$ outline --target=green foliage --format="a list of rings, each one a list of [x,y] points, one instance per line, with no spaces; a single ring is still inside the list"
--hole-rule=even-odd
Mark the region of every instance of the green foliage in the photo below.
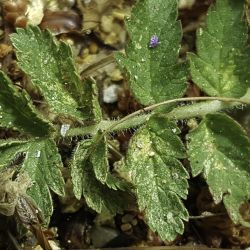
[[[13,139],[5,140],[1,140],[0,145],[0,168],[7,167],[14,165],[18,165],[21,172],[27,173],[33,183],[29,188],[28,193],[36,203],[41,210],[44,217],[45,222],[48,223],[53,211],[53,204],[51,196],[50,189],[59,195],[64,195],[64,182],[60,170],[62,164],[60,156],[58,152],[57,147],[53,140],[48,138],[53,130],[52,124],[48,121],[41,117],[38,110],[34,107],[25,91],[26,90],[17,90],[9,78],[2,72],[0,72],[0,84],[1,88],[0,95],[0,104],[1,108],[0,112],[1,116],[0,125],[3,128],[9,128],[16,129],[32,137],[28,140],[19,140]]]
[[[183,220],[188,220],[188,213],[183,204],[181,198],[186,199],[188,191],[188,184],[187,179],[189,175],[178,159],[185,158],[185,148],[178,136],[180,132],[175,123],[171,122],[164,118],[151,118],[147,125],[139,130],[134,136],[130,144],[124,166],[124,169],[129,172],[131,180],[135,187],[140,210],[145,211],[148,223],[152,230],[157,231],[162,239],[172,240],[176,238],[177,234],[182,234],[184,229]]]
[[[64,182],[60,170],[62,163],[57,147],[53,139],[46,136],[52,136],[53,127],[51,123],[42,118],[39,112],[32,104],[25,90],[18,90],[4,73],[0,71],[0,82],[1,88],[0,95],[1,115],[0,126],[4,128],[11,128],[16,129],[32,137],[28,140],[3,140],[0,144],[0,165],[2,168],[18,164],[20,172],[28,173],[32,183],[27,192],[33,199],[41,210],[47,224],[53,211],[53,204],[50,190],[59,195],[64,195]],[[17,56],[21,67],[30,77],[33,84],[38,87],[45,99],[54,113],[83,119],[83,114],[89,115],[88,119],[101,120],[101,112],[96,95],[97,93],[94,81],[90,80],[83,86],[80,81],[79,75],[76,73],[70,48],[65,43],[57,43],[48,31],[42,32],[36,27],[30,27],[26,29],[18,29],[17,34],[12,34],[12,40],[14,45],[17,50]],[[86,94],[86,98],[83,100],[83,90]],[[86,113],[79,112],[80,109]]]
[[[130,87],[135,96],[142,104],[147,105],[174,98],[180,97],[184,94],[186,87],[186,73],[185,66],[181,64],[177,64],[181,38],[181,29],[180,22],[176,22],[177,16],[177,0],[139,0],[133,9],[131,15],[126,21],[126,27],[130,37],[130,41],[126,48],[126,56],[120,53],[115,55],[119,65],[126,70],[129,76],[130,83]],[[150,39],[153,35],[157,35],[160,43],[155,48],[149,48]]]
[[[93,169],[96,177],[98,180],[104,184],[108,181],[107,180],[109,172],[108,151],[106,139],[107,138],[103,137],[99,143],[98,141],[99,137],[100,139],[101,133],[100,136],[97,136],[95,142],[91,142],[94,144],[96,143],[96,148],[94,153],[92,154],[91,159],[93,165]]]
[[[61,141],[59,132],[62,119],[48,119],[56,114],[60,118],[74,118],[85,121],[62,125],[73,125],[79,140],[72,154],[70,167],[74,193],[77,199],[84,198],[88,206],[98,212],[121,213],[135,202],[130,192],[136,192],[139,209],[145,213],[148,223],[152,230],[157,231],[161,238],[171,241],[184,232],[184,221],[188,221],[188,213],[182,200],[187,198],[189,174],[180,161],[187,158],[186,150],[179,135],[183,136],[187,130],[180,131],[175,121],[170,121],[167,117],[199,117],[212,110],[210,102],[173,109],[169,116],[170,109],[158,109],[158,116],[150,114],[142,114],[145,110],[141,110],[118,121],[103,121],[101,108],[98,102],[98,91],[94,80],[90,78],[82,83],[74,65],[70,47],[62,42],[57,42],[48,31],[41,32],[37,27],[30,26],[26,29],[19,29],[11,37],[21,69],[26,73],[34,88],[39,90],[45,105],[49,106],[48,115],[43,111],[44,118],[32,103],[25,90],[18,89],[4,73],[0,71],[0,129],[12,128],[20,132],[20,139],[0,140],[0,168],[14,169],[32,181],[31,186],[26,185],[22,192],[30,195],[41,210],[47,223],[53,211],[52,192],[64,196],[64,181],[60,170],[63,166],[58,147]],[[177,0],[138,0],[126,24],[130,38],[125,54],[117,53],[116,58],[120,67],[128,73],[130,86],[132,91],[141,104],[146,105],[181,97],[186,89],[187,65],[178,63],[178,54],[181,38],[181,28],[177,18]],[[220,114],[208,114],[201,122],[198,127],[189,133],[188,152],[193,176],[202,174],[207,183],[216,203],[223,202],[233,221],[246,226],[250,226],[242,217],[239,211],[241,205],[250,200],[250,174],[249,165],[250,145],[249,138],[238,124],[226,115]],[[206,27],[199,30],[197,43],[198,55],[189,54],[191,74],[194,81],[208,95],[237,97],[244,95],[249,85],[249,49],[247,45],[247,27],[243,17],[244,1],[218,0],[215,7],[210,8]],[[144,123],[133,136],[126,155],[120,162],[120,167],[117,172],[110,166],[108,149],[110,133],[136,127]],[[159,38],[159,43],[153,47],[149,47],[151,38],[155,35]],[[161,105],[146,108],[146,111],[154,110]],[[82,139],[81,135],[91,135],[92,138]],[[223,108],[226,104],[216,105]]]
[[[190,143],[189,144],[189,156],[191,163],[193,176],[195,176],[202,173],[208,184],[215,202],[218,203],[223,200],[223,202],[230,216],[235,223],[240,223],[247,226],[250,226],[248,222],[244,221],[239,211],[241,205],[250,199],[250,141],[243,129],[233,120],[229,117],[223,114],[208,114],[203,120],[198,127],[189,134]]]
[[[246,21],[243,17],[245,12],[244,5],[245,0],[240,0],[236,1],[232,0],[220,0],[222,1],[217,1],[215,6],[210,8],[207,17],[206,28],[200,28],[197,34],[197,45],[198,55],[190,54],[189,55],[192,77],[195,83],[205,92],[209,95],[214,96],[239,97],[243,96],[250,85],[250,73],[249,69],[250,59],[250,50],[247,42],[248,38],[248,29]]]
[[[11,81],[4,73],[0,71],[0,128],[9,128],[16,129],[22,132],[36,136],[40,136],[44,135],[49,134],[52,129],[52,125],[47,121],[43,119],[35,109],[24,90],[18,91],[13,85]]]
[[[45,220],[48,223],[53,211],[53,205],[51,196],[49,188],[50,189],[59,195],[64,195],[64,182],[61,174],[60,169],[62,165],[61,159],[56,146],[52,140],[47,138],[39,139],[25,141],[12,140],[8,141],[4,140],[0,141],[0,167],[10,166],[16,163],[14,162],[22,161],[20,165],[20,171],[28,173],[29,176],[32,181],[32,186],[29,188],[28,193],[33,199],[41,210]]]
[[[48,30],[42,32],[36,27],[30,26],[26,29],[17,29],[17,32],[11,36],[11,40],[16,50],[17,57],[19,61],[19,65],[24,72],[29,76],[32,82],[41,92],[44,98],[53,112],[59,115],[62,114],[80,119],[87,118],[87,114],[80,112],[83,104],[83,88],[78,74],[73,63],[72,54],[69,46],[62,42],[58,43],[52,36]]]
[[[108,187],[117,190],[117,189],[126,190],[129,186],[123,181],[113,174],[111,174],[109,166],[108,157],[108,150],[106,137],[102,137],[101,131],[97,136],[95,136],[92,142],[92,146],[94,147],[93,151],[91,151],[91,160],[96,178],[102,183],[107,185]],[[92,150],[92,148],[89,149]]]
[[[85,81],[83,84],[84,95],[83,106],[83,112],[86,114],[88,114],[88,118],[89,120],[93,120],[99,122],[102,118],[102,113],[98,100],[98,93],[95,81],[91,78],[86,80]]]
[[[105,150],[105,146],[104,141],[101,141],[100,145],[97,146],[96,150],[92,151],[93,144],[93,140],[84,140],[78,144],[73,155],[71,162],[71,172],[73,185],[73,189],[76,197],[80,199],[82,195],[83,195],[87,203],[91,208],[100,213],[103,212],[108,212],[112,214],[123,211],[127,207],[128,203],[127,204],[128,198],[126,193],[122,191],[116,191],[110,188],[106,184],[102,184],[106,182],[108,173],[107,172],[107,160],[103,154],[107,154],[102,150]],[[100,158],[98,164],[94,166],[96,162],[97,157]],[[101,152],[97,151],[101,148]],[[101,169],[103,171],[101,174]]]

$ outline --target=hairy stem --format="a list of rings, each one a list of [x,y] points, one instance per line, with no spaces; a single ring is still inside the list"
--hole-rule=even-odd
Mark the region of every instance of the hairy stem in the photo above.
[[[197,101],[207,101],[205,102],[196,103],[175,108],[170,112],[164,115],[169,118],[177,120],[182,119],[186,119],[194,117],[200,117],[206,115],[206,114],[215,112],[234,107],[242,104],[246,104],[250,105],[250,101],[249,98],[243,98],[239,99],[222,97],[192,97],[188,98],[181,98],[170,100],[155,104],[139,110],[119,120],[103,120],[98,124],[85,127],[71,129],[67,132],[66,136],[88,135],[94,135],[100,130],[104,131],[104,134],[125,130],[139,126],[145,123],[149,118],[151,114],[144,114],[154,110],[161,106],[169,104],[178,102]]]
[[[215,100],[225,102],[233,102],[245,104],[250,104],[250,101],[248,100],[242,100],[233,98],[219,97],[189,97],[187,98],[180,98],[164,101],[147,107],[139,110],[117,121],[111,126],[106,130],[106,134],[108,132],[112,132],[115,127],[134,117],[142,114],[148,111],[152,111],[164,105],[165,105],[178,102],[195,101],[210,100]],[[196,116],[200,113],[198,112],[197,111]],[[207,108],[208,109],[209,109],[208,105]]]

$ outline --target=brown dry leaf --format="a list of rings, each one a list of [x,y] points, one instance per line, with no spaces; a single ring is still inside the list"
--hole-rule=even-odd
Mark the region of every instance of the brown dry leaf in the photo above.
[[[0,214],[2,214],[6,216],[11,216],[14,214],[15,210],[19,197],[25,194],[27,189],[31,184],[31,180],[28,175],[24,173],[19,175],[14,181],[13,179],[14,173],[13,169],[8,169],[6,170],[1,172],[0,177]]]
[[[12,47],[6,44],[2,43],[1,45],[0,43],[0,59],[4,58],[4,57],[12,51]]]
[[[46,10],[40,24],[40,28],[44,30],[45,29],[49,29],[52,33],[56,35],[73,31],[79,31],[81,28],[81,18],[78,14],[77,12],[71,10],[67,11],[54,11]]]

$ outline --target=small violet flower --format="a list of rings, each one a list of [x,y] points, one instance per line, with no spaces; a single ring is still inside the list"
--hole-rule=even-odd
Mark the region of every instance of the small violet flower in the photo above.
[[[159,43],[159,39],[157,35],[153,35],[150,40],[149,47],[149,48],[153,48],[157,46],[160,42]]]

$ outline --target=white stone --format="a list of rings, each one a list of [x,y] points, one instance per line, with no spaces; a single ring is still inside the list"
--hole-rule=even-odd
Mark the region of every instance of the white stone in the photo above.
[[[118,99],[118,93],[120,89],[120,87],[118,85],[114,84],[112,85],[111,85],[103,90],[103,102],[106,103],[113,103],[117,101]]]

